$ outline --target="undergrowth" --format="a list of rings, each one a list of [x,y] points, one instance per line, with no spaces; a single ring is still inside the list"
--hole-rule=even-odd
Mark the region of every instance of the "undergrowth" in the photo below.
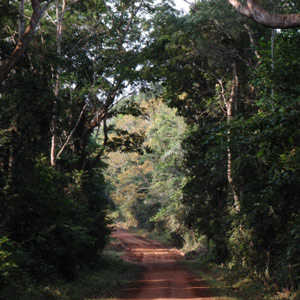
[[[119,258],[119,252],[110,250],[103,255],[100,263],[94,269],[86,269],[79,272],[76,278],[72,281],[58,280],[43,280],[43,284],[39,284],[32,282],[26,285],[24,283],[24,288],[21,293],[18,291],[8,291],[4,288],[0,290],[0,299],[3,300],[72,300],[103,300],[112,299],[118,297],[123,287],[127,285],[129,281],[135,278],[141,270],[139,266],[123,261]]]

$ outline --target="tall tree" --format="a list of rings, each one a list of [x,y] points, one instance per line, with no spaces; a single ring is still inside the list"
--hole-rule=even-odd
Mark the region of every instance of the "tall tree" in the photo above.
[[[99,9],[75,22],[80,22],[71,31],[84,24],[85,28],[80,36],[69,34],[66,48],[62,50],[71,63],[67,68],[77,77],[68,88],[74,96],[80,95],[74,108],[79,116],[78,123],[73,123],[74,132],[70,127],[73,137],[69,139],[69,146],[74,145],[75,149],[80,156],[77,168],[91,168],[100,156],[94,156],[92,161],[88,162],[90,154],[87,150],[89,140],[96,128],[102,126],[113,113],[116,104],[127,96],[136,93],[137,84],[140,72],[137,67],[144,62],[143,49],[146,44],[147,34],[143,32],[143,28],[148,22],[145,16],[154,12],[146,1],[115,2],[107,1],[97,5]],[[75,11],[82,7],[75,3],[71,10]],[[57,146],[66,150],[65,143]],[[62,157],[62,153],[59,149],[60,157]],[[87,8],[88,3],[82,6]],[[72,26],[66,23],[67,28]]]
[[[228,258],[230,244],[228,240],[228,234],[232,228],[239,227],[238,223],[233,223],[231,211],[239,212],[241,191],[237,183],[235,174],[234,163],[239,154],[235,151],[231,127],[234,120],[241,114],[247,114],[252,111],[251,103],[254,99],[251,90],[252,71],[257,67],[257,61],[259,57],[256,38],[259,34],[259,29],[243,25],[244,20],[231,10],[229,5],[213,2],[202,2],[192,8],[191,14],[178,18],[174,15],[167,16],[163,23],[157,19],[153,49],[163,51],[164,55],[157,58],[153,57],[155,66],[160,66],[153,73],[163,74],[165,90],[164,96],[168,105],[178,108],[178,113],[184,117],[189,125],[189,134],[184,143],[187,182],[183,190],[183,201],[187,208],[186,222],[198,233],[206,235],[212,245],[212,250],[217,261],[223,262]],[[237,20],[234,24],[228,20],[233,19]]]
[[[154,38],[153,49],[164,53],[160,57],[152,56],[154,63],[153,76],[163,75],[161,79],[165,88],[164,96],[168,104],[177,108],[179,114],[183,115],[189,125],[189,133],[183,143],[187,181],[183,189],[183,202],[188,211],[186,221],[196,233],[204,235],[208,238],[212,256],[217,262],[229,262],[232,266],[269,286],[275,285],[280,289],[287,287],[291,291],[300,287],[296,283],[299,272],[295,243],[299,242],[298,227],[299,206],[294,202],[299,195],[297,184],[299,178],[298,165],[294,160],[298,155],[297,129],[292,129],[297,126],[299,93],[297,80],[289,84],[298,68],[297,50],[298,31],[277,32],[274,44],[271,37],[271,31],[250,23],[244,26],[244,21],[227,6],[210,0],[194,6],[190,14],[182,18],[177,18],[168,11],[165,19],[156,18],[157,31],[153,32]],[[295,164],[291,170],[290,166],[292,160]],[[234,23],[226,21],[234,19]]]

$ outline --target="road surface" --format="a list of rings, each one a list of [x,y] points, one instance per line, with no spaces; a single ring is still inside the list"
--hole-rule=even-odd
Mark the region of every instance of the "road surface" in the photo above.
[[[204,300],[218,300],[213,297],[213,293],[204,281],[196,278],[183,267],[176,263],[177,259],[181,257],[180,252],[174,249],[169,249],[164,247],[158,243],[138,236],[130,233],[123,229],[118,229],[113,233],[113,237],[119,239],[126,248],[125,260],[136,263],[143,266],[144,270],[140,279],[132,281],[129,286],[122,291],[122,295],[118,300],[126,299],[129,300],[136,300],[153,299],[157,300],[174,299],[179,300],[183,299]]]

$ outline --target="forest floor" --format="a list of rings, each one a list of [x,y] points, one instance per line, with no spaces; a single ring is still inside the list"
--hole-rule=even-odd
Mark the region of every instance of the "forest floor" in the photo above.
[[[204,280],[196,277],[183,266],[176,262],[184,255],[176,249],[167,248],[156,242],[133,234],[123,229],[118,229],[112,234],[113,238],[118,239],[124,248],[125,252],[123,259],[137,264],[143,268],[139,279],[132,280],[127,287],[122,290],[121,295],[117,300],[128,299],[134,300],[155,299],[159,300],[172,299],[217,300],[213,291]]]

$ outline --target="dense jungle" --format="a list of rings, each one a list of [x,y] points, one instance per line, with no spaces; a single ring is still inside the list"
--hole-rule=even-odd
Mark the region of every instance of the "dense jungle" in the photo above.
[[[229,299],[300,299],[300,43],[300,2],[293,0],[197,0],[189,2],[189,11],[179,11],[171,0],[156,1],[152,0],[0,0],[0,299],[15,300],[56,299],[105,299],[106,295],[97,284],[108,276],[99,279],[98,272],[105,270],[119,276],[120,270],[136,273],[135,267],[108,254],[108,247],[115,224],[134,230],[141,229],[159,236],[171,246],[179,249],[208,266],[218,266],[227,272],[232,280],[247,282],[260,288],[256,296]],[[92,285],[94,290],[84,295],[71,296],[65,290],[81,279],[85,288]],[[84,282],[84,276],[89,276],[89,282]]]

